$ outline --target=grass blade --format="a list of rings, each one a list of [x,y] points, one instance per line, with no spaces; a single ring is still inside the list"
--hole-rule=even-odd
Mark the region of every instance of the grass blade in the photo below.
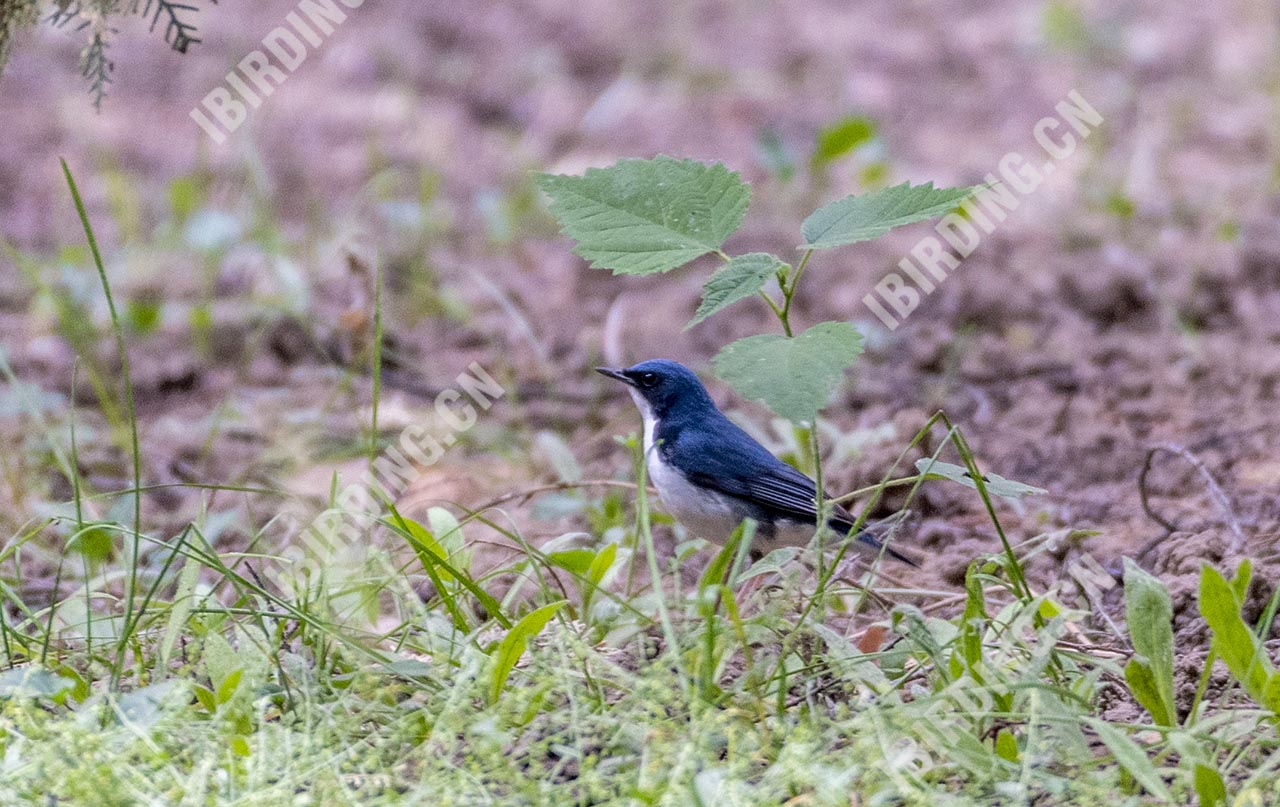
[[[132,454],[134,499],[133,538],[126,587],[124,625],[132,622],[134,602],[136,596],[141,527],[141,462],[136,409],[129,362],[124,340],[123,330],[93,229],[77,186],[65,158],[60,163],[76,209],[86,236],[108,307],[121,367],[129,425]],[[112,671],[111,687],[119,686],[130,631],[122,630]]]

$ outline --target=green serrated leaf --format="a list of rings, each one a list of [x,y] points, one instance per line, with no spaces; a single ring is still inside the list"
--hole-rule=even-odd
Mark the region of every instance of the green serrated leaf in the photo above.
[[[801,248],[810,249],[829,248],[873,239],[897,227],[929,219],[950,212],[977,188],[934,188],[932,181],[922,185],[903,184],[861,195],[852,195],[820,208],[803,221],[801,230],[806,242]]]
[[[496,702],[500,695],[511,672],[527,647],[529,640],[539,634],[566,602],[562,600],[539,608],[528,614],[513,625],[499,645],[495,656],[490,688],[490,702]]]
[[[770,334],[747,337],[725,347],[712,361],[716,375],[731,385],[744,397],[762,401],[777,414],[796,423],[812,423],[826,404],[848,368],[862,351],[861,336],[851,324],[844,322],[823,322],[794,337]]]
[[[1098,718],[1084,718],[1111,752],[1118,764],[1151,794],[1167,803],[1172,803],[1172,797],[1166,786],[1160,773],[1144,749],[1115,727]]]
[[[692,327],[718,311],[736,302],[753,296],[762,289],[769,279],[777,275],[779,271],[787,268],[787,264],[766,253],[750,253],[735,257],[712,274],[703,287],[702,301],[693,318],[686,327]]]
[[[671,270],[719,248],[740,224],[749,203],[750,188],[726,166],[660,156],[650,160],[628,159],[603,169],[588,169],[583,176],[539,174],[537,184],[551,199],[549,209],[561,225],[563,232],[577,242],[574,252],[590,262],[593,267],[610,269],[616,274],[647,274]]]
[[[1176,703],[1174,691],[1174,661],[1171,600],[1166,587],[1156,578],[1148,573],[1130,559],[1124,558],[1124,591],[1127,623],[1131,641],[1138,658],[1133,660],[1146,667],[1145,671],[1134,670],[1140,681],[1155,689],[1144,697],[1135,690],[1135,695],[1159,725],[1176,726]],[[1126,679],[1131,675],[1126,667]]]
[[[916,469],[931,479],[943,479],[956,482],[972,489],[976,489],[976,484],[965,467],[928,458],[924,458],[916,461]],[[1010,480],[992,472],[987,472],[982,476],[986,489],[990,494],[1008,499],[1016,499],[1026,495],[1045,494],[1046,490]]]

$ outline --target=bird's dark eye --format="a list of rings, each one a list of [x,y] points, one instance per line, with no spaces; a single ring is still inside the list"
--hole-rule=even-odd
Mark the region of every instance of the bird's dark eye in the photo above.
[[[658,375],[653,372],[644,372],[639,376],[638,381],[641,386],[648,388],[655,386],[658,381]]]

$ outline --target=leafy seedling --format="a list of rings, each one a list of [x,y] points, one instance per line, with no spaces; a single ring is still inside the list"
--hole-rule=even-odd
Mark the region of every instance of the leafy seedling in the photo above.
[[[1212,631],[1212,649],[1226,664],[1232,675],[1251,698],[1260,705],[1273,712],[1280,713],[1280,674],[1275,670],[1263,648],[1259,638],[1242,617],[1243,601],[1251,579],[1252,567],[1249,560],[1241,561],[1235,577],[1230,582],[1216,569],[1206,563],[1202,569],[1199,602],[1200,611]]]
[[[564,233],[576,242],[574,251],[593,265],[620,274],[648,274],[670,271],[712,253],[725,263],[708,278],[690,327],[740,301],[756,295],[765,301],[780,323],[783,334],[750,336],[726,346],[712,362],[717,374],[747,398],[763,401],[772,410],[796,424],[812,424],[861,350],[861,338],[850,323],[822,322],[798,334],[793,331],[790,315],[793,299],[814,251],[871,240],[895,228],[940,216],[958,207],[975,188],[935,188],[932,184],[902,185],[840,199],[814,211],[801,225],[802,255],[794,265],[766,252],[729,256],[722,247],[743,221],[750,198],[750,187],[724,166],[661,156],[648,160],[626,159],[606,168],[591,168],[581,176],[540,174],[537,181]],[[818,150],[833,160],[875,134],[866,121],[853,119],[821,136]]]
[[[491,674],[489,694],[490,702],[496,702],[500,696],[512,671],[527,648],[529,641],[538,635],[556,614],[568,602],[558,601],[541,607],[524,616],[511,628],[500,642],[495,653]]]
[[[1173,672],[1174,664],[1171,600],[1166,587],[1129,558],[1125,558],[1124,587],[1127,624],[1135,655],[1127,664],[1124,671],[1126,680],[1135,698],[1151,715],[1157,725],[1173,727],[1177,722]]]

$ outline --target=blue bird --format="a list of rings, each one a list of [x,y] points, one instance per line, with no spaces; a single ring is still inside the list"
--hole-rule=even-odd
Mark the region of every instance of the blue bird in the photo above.
[[[596,368],[597,372],[625,383],[642,416],[648,476],[668,511],[693,534],[720,543],[726,542],[735,528],[748,516],[757,522],[756,544],[766,552],[780,546],[805,546],[814,535],[816,519],[814,480],[777,458],[719,411],[697,376],[683,364],[657,358],[624,369]],[[870,555],[882,553],[913,566],[919,564],[882,544],[866,531],[857,535],[855,547]],[[828,527],[845,536],[853,529],[855,518],[844,508],[833,503],[829,509]]]

